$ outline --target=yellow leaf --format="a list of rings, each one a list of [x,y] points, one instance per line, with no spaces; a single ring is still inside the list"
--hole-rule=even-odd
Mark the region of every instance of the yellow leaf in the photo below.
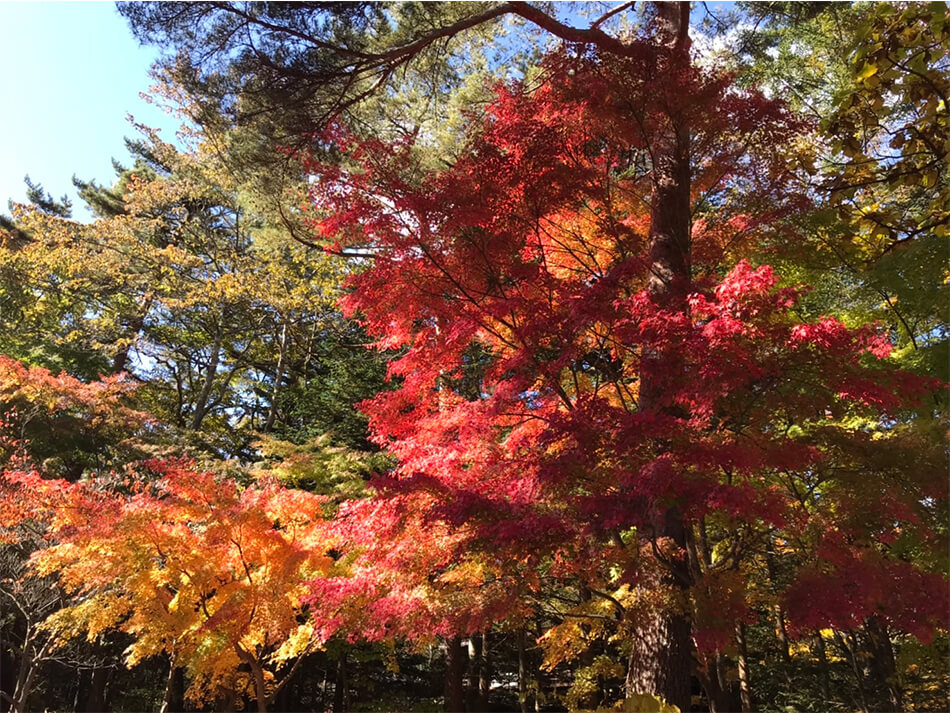
[[[862,68],[856,78],[860,82],[864,82],[878,72],[878,66],[874,64],[866,64]]]
[[[626,699],[612,708],[598,708],[596,713],[608,713],[612,712],[633,713],[680,713],[680,709],[677,706],[669,704],[657,697],[646,694],[632,694],[634,695]]]

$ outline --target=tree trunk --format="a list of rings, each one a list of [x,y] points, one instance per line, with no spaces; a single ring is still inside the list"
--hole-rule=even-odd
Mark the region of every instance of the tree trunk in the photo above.
[[[162,703],[159,709],[159,713],[169,713],[172,709],[172,700],[174,692],[175,676],[177,669],[175,655],[170,656],[169,671],[167,678]]]
[[[834,631],[835,641],[849,659],[855,679],[858,696],[858,703],[861,713],[869,713],[868,703],[864,685],[863,674],[856,658],[855,646],[848,641],[846,637],[837,631]]]
[[[772,608],[772,615],[775,633],[779,643],[779,650],[782,658],[783,672],[787,691],[791,692],[793,688],[792,673],[792,663],[790,651],[790,645],[784,618],[784,611],[779,603],[775,603]],[[777,588],[776,567],[773,557],[774,543],[770,537],[765,554],[765,561],[769,580]]]
[[[236,710],[238,702],[238,696],[236,692],[232,690],[226,690],[217,698],[214,707],[214,711],[222,713],[234,713]]]
[[[214,384],[217,373],[220,356],[220,351],[223,339],[223,331],[219,324],[217,328],[211,349],[202,389],[195,404],[190,430],[196,431],[200,429],[203,420],[207,413],[208,404]]]
[[[28,623],[25,637],[25,641],[21,652],[16,681],[13,689],[12,702],[12,713],[22,713],[26,712],[26,706],[32,687],[32,682],[37,664],[37,658],[34,654],[34,649],[30,625]]]
[[[184,709],[184,690],[185,692],[184,670],[176,665],[176,660],[174,656],[169,657],[169,670],[162,702],[158,713],[181,713]]]
[[[649,243],[649,293],[655,303],[669,310],[684,310],[690,282],[690,189],[689,132],[685,120],[677,107],[666,107],[666,117],[657,127],[652,143],[653,173]],[[691,627],[684,607],[681,611],[659,611],[652,613],[634,634],[625,687],[627,696],[642,694],[656,696],[686,712],[690,705]],[[654,3],[658,52],[657,71],[670,77],[671,82],[689,67],[689,41],[688,36],[689,2],[676,3]],[[639,406],[641,411],[662,410],[666,405],[662,373],[669,373],[671,365],[656,353],[645,351],[642,360]],[[656,538],[668,538],[677,548],[686,549],[686,537],[682,518],[677,508],[671,508],[653,526]],[[685,602],[685,581],[669,571],[660,585],[675,591],[673,599]]]
[[[593,686],[577,698],[577,705],[580,710],[593,710],[597,708],[601,697],[598,677],[593,676],[591,681]],[[595,651],[589,643],[578,658],[577,671],[590,668],[593,664],[595,659]],[[589,588],[581,585],[579,592],[580,602],[589,602],[593,596]],[[590,624],[582,622],[578,625],[586,638],[590,632]]]
[[[266,685],[263,668],[258,660],[249,652],[244,649],[238,644],[234,644],[234,649],[240,660],[246,664],[250,669],[254,683],[255,695],[257,705],[258,713],[267,713],[268,706],[270,701],[266,689]]]
[[[773,611],[776,635],[779,641],[780,649],[784,666],[784,675],[787,683],[791,686],[792,682],[792,663],[790,651],[790,644],[784,619],[784,612],[779,604],[775,604]]]
[[[466,707],[470,711],[480,711],[484,710],[481,703],[480,692],[480,683],[482,674],[482,670],[484,650],[484,642],[480,634],[473,634],[469,640],[469,674],[467,688],[468,694],[471,699]]]
[[[476,710],[485,712],[489,710],[489,705],[490,687],[492,675],[491,667],[490,634],[487,629],[477,637],[481,640],[481,655],[478,664],[478,694],[476,700]]]
[[[284,374],[288,337],[288,327],[285,321],[282,326],[279,347],[279,352],[274,383],[270,395],[270,405],[266,421],[262,429],[264,433],[269,433],[272,431],[276,416],[277,408],[276,404]]]
[[[823,703],[829,706],[832,701],[830,682],[830,672],[825,643],[822,634],[818,631],[815,638],[816,652],[819,663],[819,678]]]
[[[37,652],[33,643],[33,636],[29,633],[31,628],[29,626],[27,635],[28,639],[23,648],[16,682],[12,698],[12,713],[26,713],[35,675],[49,643],[48,640]]]
[[[101,713],[107,710],[106,691],[110,669],[97,667],[92,670],[88,688],[82,697],[82,703],[80,709],[83,713]]]
[[[147,316],[153,300],[153,294],[147,293],[143,298],[138,312],[128,326],[131,341],[125,344],[118,350],[114,356],[111,370],[114,375],[126,370],[131,347],[135,339],[142,330]]]
[[[186,687],[185,672],[183,668],[177,668],[174,675],[173,692],[170,703],[171,709],[171,713],[179,713],[185,711],[185,697]]]
[[[267,713],[269,701],[266,691],[266,685],[261,666],[255,662],[252,666],[252,672],[254,678],[258,713]]]
[[[635,634],[629,662],[625,686],[627,697],[644,694],[658,697],[666,703],[678,706],[681,711],[688,711],[690,706],[690,673],[691,669],[690,644],[690,622],[686,616],[680,613],[654,612]]]
[[[742,713],[751,713],[753,710],[749,677],[748,652],[747,646],[746,627],[745,623],[740,621],[737,625],[736,630],[738,676],[739,684],[740,703]]]
[[[710,713],[729,713],[738,709],[725,676],[725,668],[726,664],[722,656],[717,653],[708,655],[705,667],[698,670],[697,674],[707,699]]]
[[[525,630],[522,626],[517,633],[518,667],[518,696],[520,709],[520,713],[528,713],[528,692],[527,669],[526,651],[525,642]]]
[[[872,616],[866,622],[864,627],[869,641],[869,649],[871,654],[870,665],[876,679],[883,683],[887,691],[889,711],[900,713],[904,710],[903,703],[903,692],[899,681],[893,648],[888,633],[876,616]]]
[[[462,645],[461,637],[456,636],[446,640],[446,650],[445,707],[446,713],[465,713],[464,683],[465,663],[465,655]]]
[[[346,707],[347,691],[347,655],[345,651],[341,653],[337,666],[334,691],[333,713],[343,713]]]

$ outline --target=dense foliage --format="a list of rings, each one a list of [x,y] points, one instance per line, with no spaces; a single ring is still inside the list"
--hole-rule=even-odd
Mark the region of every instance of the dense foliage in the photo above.
[[[374,3],[228,3],[119,3],[137,37],[169,49],[155,69],[160,93],[192,122],[174,146],[143,126],[112,186],[75,181],[95,219],[83,224],[37,183],[0,223],[0,710],[466,710],[941,711],[948,706],[947,288],[948,82],[944,3],[768,4],[692,10],[686,4]]]

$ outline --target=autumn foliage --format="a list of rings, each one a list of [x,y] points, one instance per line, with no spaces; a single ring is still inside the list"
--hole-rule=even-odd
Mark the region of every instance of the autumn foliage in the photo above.
[[[232,710],[253,700],[265,712],[310,655],[369,641],[391,654],[405,640],[413,653],[444,647],[448,679],[463,636],[485,647],[494,630],[518,635],[519,683],[527,681],[525,639],[540,646],[537,678],[579,661],[562,702],[571,707],[665,705],[629,675],[646,649],[676,646],[659,624],[683,623],[681,693],[697,678],[711,711],[731,705],[727,667],[748,676],[746,627],[774,628],[788,664],[793,645],[824,651],[829,629],[861,680],[853,633],[862,629],[892,701],[901,702],[890,635],[925,644],[950,627],[946,598],[946,432],[938,414],[945,383],[897,367],[894,334],[875,322],[816,313],[810,289],[772,265],[798,252],[819,197],[801,175],[803,150],[786,150],[816,129],[780,100],[739,85],[731,73],[694,67],[681,41],[679,65],[653,35],[615,54],[569,45],[551,53],[525,79],[499,84],[482,115],[471,114],[465,150],[436,171],[417,134],[401,139],[366,138],[340,121],[312,139],[319,149],[302,161],[311,192],[300,212],[327,255],[258,244],[239,229],[244,211],[222,165],[153,140],[170,169],[126,173],[122,206],[91,229],[35,208],[18,217],[39,239],[0,248],[0,262],[68,288],[57,307],[30,290],[17,294],[35,326],[60,315],[59,351],[83,341],[90,368],[111,364],[114,372],[158,364],[141,400],[125,372],[87,382],[0,355],[0,547],[18,547],[23,582],[56,583],[62,600],[30,635],[50,650],[121,634],[128,668],[159,658],[169,672],[162,712],[170,705],[174,676],[187,671],[190,704]],[[388,388],[359,404],[370,430],[343,404],[343,430],[320,435],[290,418],[325,350],[363,354],[365,334],[388,364]],[[661,235],[678,160],[688,236]],[[346,652],[335,659],[339,708],[344,707]],[[321,411],[333,393],[300,408],[301,415]],[[143,404],[161,408],[172,426],[144,413]],[[88,317],[86,336],[62,325]],[[360,260],[341,268],[330,256],[355,254]],[[751,710],[748,679],[742,678],[742,709]],[[99,285],[81,267],[105,266]],[[492,686],[485,649],[480,676]],[[167,437],[157,458],[146,444]],[[867,157],[845,144],[850,159]]]
[[[416,636],[476,630],[540,589],[539,570],[562,582],[575,579],[610,598],[622,627],[651,607],[687,607],[700,651],[722,649],[746,614],[750,572],[775,540],[786,542],[802,566],[801,579],[776,597],[788,603],[798,631],[842,623],[842,606],[857,620],[887,608],[888,624],[920,635],[945,622],[945,608],[928,593],[945,586],[944,577],[901,560],[889,538],[935,546],[933,525],[945,501],[937,458],[911,474],[878,454],[915,438],[901,417],[936,385],[887,366],[888,340],[872,327],[854,329],[831,317],[803,323],[795,312],[803,288],[783,286],[770,266],[754,267],[745,257],[789,235],[786,217],[807,206],[775,145],[802,128],[775,102],[696,71],[671,82],[640,73],[634,62],[557,55],[549,59],[539,88],[502,87],[464,157],[441,173],[421,175],[410,145],[355,140],[342,131],[326,135],[357,162],[352,170],[313,163],[316,230],[338,246],[372,245],[373,265],[351,278],[345,307],[362,318],[380,348],[404,350],[389,368],[399,387],[364,404],[377,442],[398,458],[397,470],[376,482],[376,498],[347,507],[340,520],[362,563],[351,576],[317,583],[321,598],[336,587],[343,617],[350,594],[369,598],[373,627],[356,618],[354,628],[375,637],[394,629]],[[692,279],[683,305],[658,304],[647,291],[650,153],[661,115],[686,113],[692,130]],[[870,485],[901,477],[909,487],[891,493],[875,523],[862,517]],[[662,401],[659,409],[638,409],[640,376],[649,358]],[[688,524],[685,550],[656,535],[672,510]],[[667,570],[687,586],[691,602],[676,602],[653,572]],[[465,591],[464,618],[436,613]],[[827,596],[800,602],[820,571]],[[860,603],[833,588],[853,586],[854,578],[879,585],[858,588]],[[882,525],[889,517],[905,523],[898,533]],[[902,580],[901,607],[887,605]]]
[[[35,553],[31,564],[36,576],[56,574],[67,593],[80,595],[76,603],[53,614],[44,625],[63,641],[82,634],[91,640],[114,628],[131,634],[134,640],[124,654],[129,667],[148,657],[165,653],[174,667],[187,668],[192,681],[188,696],[196,702],[213,702],[248,694],[263,710],[282,684],[281,670],[318,646],[303,600],[307,582],[330,568],[322,518],[322,498],[270,482],[239,489],[235,483],[193,469],[188,463],[147,462],[109,479],[71,484],[43,479],[37,472],[7,471],[3,484],[10,498],[33,507],[20,518],[40,521],[51,544]],[[20,523],[7,518],[7,529]]]
[[[150,420],[148,415],[132,406],[129,399],[135,385],[124,375],[117,375],[87,384],[65,373],[55,374],[41,367],[29,367],[11,358],[0,355],[0,411],[3,415],[3,428],[0,437],[0,456],[4,462],[27,455],[44,466],[48,472],[75,480],[86,468],[104,464],[121,449],[121,442],[134,434]]]

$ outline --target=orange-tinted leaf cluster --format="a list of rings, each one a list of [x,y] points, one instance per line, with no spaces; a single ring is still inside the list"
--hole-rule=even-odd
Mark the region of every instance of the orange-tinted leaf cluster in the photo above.
[[[271,699],[279,683],[281,667],[319,647],[304,599],[309,581],[331,567],[322,515],[323,499],[302,491],[286,489],[275,482],[262,482],[241,489],[234,483],[194,469],[186,462],[151,461],[127,470],[124,477],[71,483],[44,479],[34,472],[4,473],[4,486],[13,500],[24,506],[9,515],[41,522],[51,545],[33,555],[32,570],[39,576],[55,574],[66,592],[79,595],[74,604],[51,615],[45,625],[63,640],[82,634],[91,639],[114,628],[130,634],[134,641],[125,652],[128,666],[163,652],[191,673],[190,697],[197,701],[214,699],[223,692],[246,689],[260,701]],[[12,517],[4,523],[8,529],[18,524]]]

